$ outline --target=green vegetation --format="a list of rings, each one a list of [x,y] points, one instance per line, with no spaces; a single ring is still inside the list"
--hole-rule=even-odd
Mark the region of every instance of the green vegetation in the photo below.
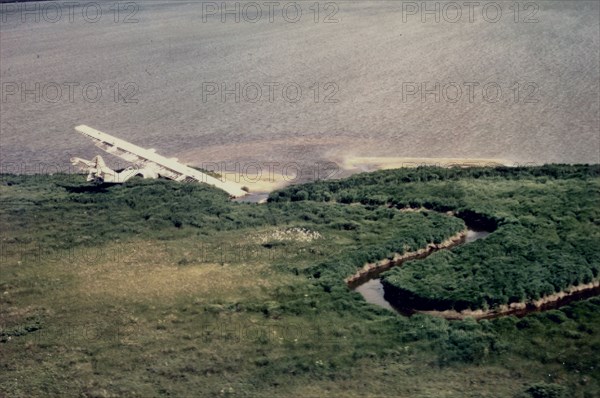
[[[598,218],[593,208],[598,186],[598,168],[555,166],[535,169],[403,170],[360,175],[341,181],[318,182],[275,192],[267,205],[229,202],[223,193],[208,187],[164,181],[132,180],[121,186],[91,188],[81,176],[0,176],[0,240],[0,393],[10,397],[51,396],[288,396],[533,397],[542,396],[597,397],[600,390],[597,352],[600,347],[600,299],[594,298],[522,318],[505,317],[487,321],[449,321],[425,315],[405,317],[367,303],[342,282],[362,264],[443,240],[465,227],[460,219],[435,212],[402,212],[381,205],[388,203],[458,211],[469,223],[476,218],[499,225],[497,231],[481,241],[410,264],[446,261],[471,254],[484,260],[490,256],[488,241],[499,256],[513,258],[513,247],[521,253],[521,237],[531,244],[548,240],[542,253],[522,265],[547,267],[546,256],[559,241],[552,232],[574,246],[562,258],[574,261],[565,274],[585,278],[577,266],[582,258],[590,259],[588,271],[598,264],[597,249],[584,244],[598,235]],[[540,237],[513,236],[509,247],[494,237],[534,230]],[[570,212],[554,212],[572,198]],[[566,277],[552,271],[558,283]]]
[[[359,175],[345,180],[291,188],[271,195],[271,201],[297,200],[299,191],[310,200],[320,201],[329,196],[340,202],[359,202],[367,204],[392,204],[396,206],[424,207],[441,211],[452,210],[468,222],[497,227],[496,231],[483,241],[464,246],[450,252],[437,253],[423,261],[410,262],[387,273],[383,279],[384,285],[411,307],[426,309],[475,309],[493,307],[503,304],[539,298],[575,286],[597,280],[600,269],[600,191],[599,167],[595,166],[547,166],[539,168],[524,168],[470,169],[464,170],[425,168],[412,171],[403,169]]]

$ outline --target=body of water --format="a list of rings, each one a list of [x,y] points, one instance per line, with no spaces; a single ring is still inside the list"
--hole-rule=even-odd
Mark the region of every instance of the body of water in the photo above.
[[[405,314],[406,312],[395,308],[384,298],[385,291],[380,278],[376,277],[364,282],[355,288],[356,291],[360,293],[367,302],[374,304],[387,309]],[[486,237],[491,233],[487,231],[468,229],[464,244],[467,244]],[[420,260],[412,260],[416,262]]]

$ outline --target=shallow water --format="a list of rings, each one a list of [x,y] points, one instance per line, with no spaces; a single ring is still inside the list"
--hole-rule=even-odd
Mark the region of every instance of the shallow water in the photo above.
[[[390,310],[394,310],[390,303],[384,298],[384,289],[380,278],[376,278],[367,281],[356,288],[355,291],[359,292],[368,303],[374,304],[379,306]]]
[[[404,21],[402,1],[337,1],[336,23],[322,23],[328,12],[322,12],[320,23],[313,22],[312,2],[299,2],[304,16],[295,24],[283,20],[280,5],[273,23],[269,22],[264,2],[262,20],[258,23],[222,22],[218,15],[203,23],[202,2],[157,0],[137,2],[139,23],[115,23],[108,2],[101,2],[104,14],[98,23],[87,23],[82,17],[83,2],[73,11],[79,18],[71,24],[63,7],[63,18],[56,24],[29,16],[24,23],[19,12],[3,13],[0,28],[1,80],[17,92],[2,99],[0,158],[5,172],[51,172],[43,163],[69,166],[71,155],[88,158],[104,153],[72,129],[82,123],[192,165],[226,161],[228,171],[235,168],[234,162],[259,162],[266,171],[266,162],[296,162],[307,167],[321,160],[341,162],[348,156],[394,156],[504,159],[520,163],[575,162],[598,162],[599,3],[595,1],[543,1],[536,16],[538,23],[515,23],[510,2],[501,2],[504,17],[495,24],[482,19],[482,5],[476,7],[476,19],[470,23],[467,8],[462,4],[462,18],[458,23],[435,22],[430,14],[425,24],[417,14]],[[454,81],[463,93],[458,103],[443,98],[455,96],[452,87],[436,96],[411,95],[403,99],[404,83],[420,89],[423,82],[445,86]],[[243,90],[238,100],[232,95],[206,95],[205,84],[225,85],[229,91],[236,85],[258,84],[262,95],[258,101],[247,100]],[[494,83],[503,93],[497,103],[484,100],[482,87]],[[303,96],[293,103],[282,95],[284,85],[300,85]],[[83,86],[95,83],[103,93],[95,103],[83,95]],[[470,102],[465,81],[478,83]],[[53,84],[62,87],[60,99],[53,103]],[[279,83],[271,101],[266,83]],[[21,85],[32,91],[39,84],[36,93],[22,97]],[[72,100],[66,83],[76,84]],[[515,83],[519,83],[519,96],[515,96]],[[111,165],[125,167],[123,160]]]
[[[479,230],[468,229],[465,241],[464,243],[470,243],[483,238],[487,237],[491,232],[487,231]]]
[[[366,281],[361,284],[354,289],[355,291],[359,292],[368,303],[374,304],[387,309],[400,312],[400,311],[393,307],[384,297],[385,291],[380,278],[377,277]],[[490,232],[478,230],[468,229],[464,244],[470,243],[480,239],[484,238],[490,234]]]

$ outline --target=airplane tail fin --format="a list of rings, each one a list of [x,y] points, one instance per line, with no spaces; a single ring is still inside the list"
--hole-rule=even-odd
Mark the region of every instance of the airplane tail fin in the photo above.
[[[95,168],[100,170],[107,169],[107,168],[106,164],[104,160],[100,155],[96,155],[93,159],[93,161],[95,164]]]

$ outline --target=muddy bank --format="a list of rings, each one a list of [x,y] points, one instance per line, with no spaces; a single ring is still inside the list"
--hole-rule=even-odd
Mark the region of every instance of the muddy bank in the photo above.
[[[445,310],[441,311],[433,310],[420,310],[403,307],[402,300],[396,299],[386,291],[385,296],[386,300],[391,303],[392,307],[403,313],[408,314],[421,313],[445,318],[451,320],[457,320],[469,317],[477,319],[489,319],[502,316],[513,315],[521,317],[533,312],[556,309],[577,300],[589,298],[600,294],[600,281],[593,281],[593,282],[576,286],[572,286],[560,292],[549,295],[536,300],[532,300],[525,302],[518,302],[502,305],[496,308],[485,310],[465,310],[461,311],[451,310]]]
[[[354,288],[376,277],[383,272],[389,270],[391,267],[400,265],[407,261],[424,258],[437,251],[444,249],[449,249],[465,242],[467,235],[467,228],[438,244],[430,243],[424,248],[414,251],[407,252],[403,254],[396,253],[392,259],[387,259],[374,263],[367,264],[353,275],[345,279],[349,287]]]
[[[559,308],[574,301],[600,295],[600,281],[593,281],[589,283],[569,287],[559,292],[538,299],[521,302],[515,302],[488,309],[467,310],[445,309],[449,305],[443,300],[435,300],[427,299],[417,296],[411,292],[385,282],[378,278],[380,274],[395,266],[401,266],[405,261],[424,259],[438,250],[448,249],[480,239],[485,237],[498,228],[499,220],[468,210],[459,212],[445,211],[447,215],[461,218],[469,228],[452,236],[439,244],[430,244],[419,250],[396,255],[391,259],[387,259],[374,263],[367,264],[353,275],[345,279],[347,285],[361,293],[366,301],[388,309],[392,309],[404,315],[419,313],[441,317],[451,320],[463,319],[469,317],[477,319],[489,319],[502,316],[513,315],[521,317],[533,312]],[[398,211],[435,211],[427,208],[399,208]]]
[[[370,280],[375,278],[392,267],[400,265],[407,261],[418,259],[422,259],[437,251],[445,249],[450,249],[456,246],[473,241],[486,236],[497,229],[499,221],[484,215],[468,210],[467,211],[455,212],[444,209],[445,215],[461,218],[465,223],[468,228],[461,231],[438,244],[430,243],[425,247],[416,251],[407,252],[403,254],[396,253],[392,259],[385,259],[378,262],[367,264],[353,275],[345,279],[349,287],[354,289]],[[398,207],[388,204],[388,207],[396,209],[401,212],[440,211],[436,209],[432,209],[425,207]]]

